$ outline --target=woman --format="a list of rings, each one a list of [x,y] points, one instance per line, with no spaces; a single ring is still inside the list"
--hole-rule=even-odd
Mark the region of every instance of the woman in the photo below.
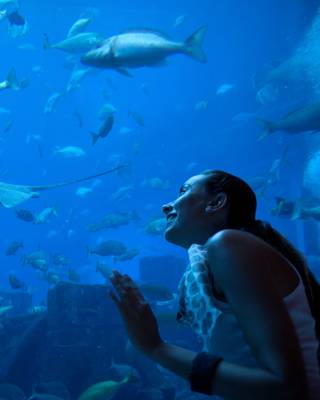
[[[117,306],[125,323],[131,341],[146,355],[165,368],[190,381],[191,389],[203,393],[217,395],[227,399],[250,399],[295,400],[320,399],[320,380],[317,356],[320,333],[320,288],[298,251],[283,237],[267,223],[255,219],[256,207],[256,196],[246,183],[237,177],[222,171],[206,171],[201,174],[190,178],[181,188],[179,197],[173,202],[162,206],[168,222],[165,234],[166,240],[189,250],[190,263],[180,283],[180,307],[178,319],[188,322],[203,336],[206,351],[198,353],[167,343],[160,336],[156,319],[151,309],[129,276],[114,271],[111,281],[117,294],[110,292],[111,297]]]

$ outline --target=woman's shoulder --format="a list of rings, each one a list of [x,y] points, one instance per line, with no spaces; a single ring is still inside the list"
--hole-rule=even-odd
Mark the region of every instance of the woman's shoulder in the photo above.
[[[243,245],[255,243],[255,246],[263,248],[272,248],[269,244],[260,238],[251,233],[242,230],[236,229],[224,229],[219,231],[210,237],[205,245],[206,250],[221,249],[226,248],[232,246],[243,246]]]

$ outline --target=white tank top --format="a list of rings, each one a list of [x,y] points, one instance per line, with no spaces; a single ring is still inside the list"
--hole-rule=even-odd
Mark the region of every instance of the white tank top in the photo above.
[[[178,322],[189,324],[199,336],[203,344],[203,350],[222,356],[228,362],[250,367],[260,366],[246,340],[235,315],[232,311],[228,303],[218,300],[213,293],[213,278],[207,262],[207,253],[203,246],[193,244],[188,251],[190,262],[179,284],[179,292],[180,296],[179,303],[180,308],[177,316]],[[315,322],[312,316],[302,280],[298,272],[293,266],[299,278],[299,284],[290,294],[283,299],[286,305],[296,330],[304,359],[306,372],[310,390],[311,400],[320,400],[320,374],[317,356],[318,342],[315,332]]]

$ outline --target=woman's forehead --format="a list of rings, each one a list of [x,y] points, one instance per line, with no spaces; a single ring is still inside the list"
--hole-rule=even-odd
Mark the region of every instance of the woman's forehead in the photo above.
[[[205,183],[206,177],[203,175],[201,174],[190,177],[183,185],[184,186],[192,186],[192,187],[201,185]]]

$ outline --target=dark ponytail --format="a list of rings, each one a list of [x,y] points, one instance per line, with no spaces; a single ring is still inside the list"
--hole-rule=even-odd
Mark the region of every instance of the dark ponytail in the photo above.
[[[311,270],[309,269],[305,260],[302,254],[283,236],[268,223],[260,220],[255,220],[255,216],[257,204],[255,194],[248,184],[241,179],[224,171],[214,170],[209,170],[202,173],[209,178],[206,183],[209,193],[215,193],[222,191],[227,194],[229,206],[228,224],[230,228],[245,230],[257,236],[269,244],[277,250],[295,266],[299,273],[303,282],[312,315],[315,321],[316,335],[320,343],[320,286]],[[318,357],[320,361],[320,345],[318,348]]]
[[[242,229],[253,234],[266,242],[281,253],[284,257],[292,263],[298,271],[300,275],[304,285],[311,312],[315,320],[315,327],[318,340],[320,341],[320,286],[311,270],[308,267],[304,257],[290,242],[267,222],[259,220],[255,220],[257,221]]]

